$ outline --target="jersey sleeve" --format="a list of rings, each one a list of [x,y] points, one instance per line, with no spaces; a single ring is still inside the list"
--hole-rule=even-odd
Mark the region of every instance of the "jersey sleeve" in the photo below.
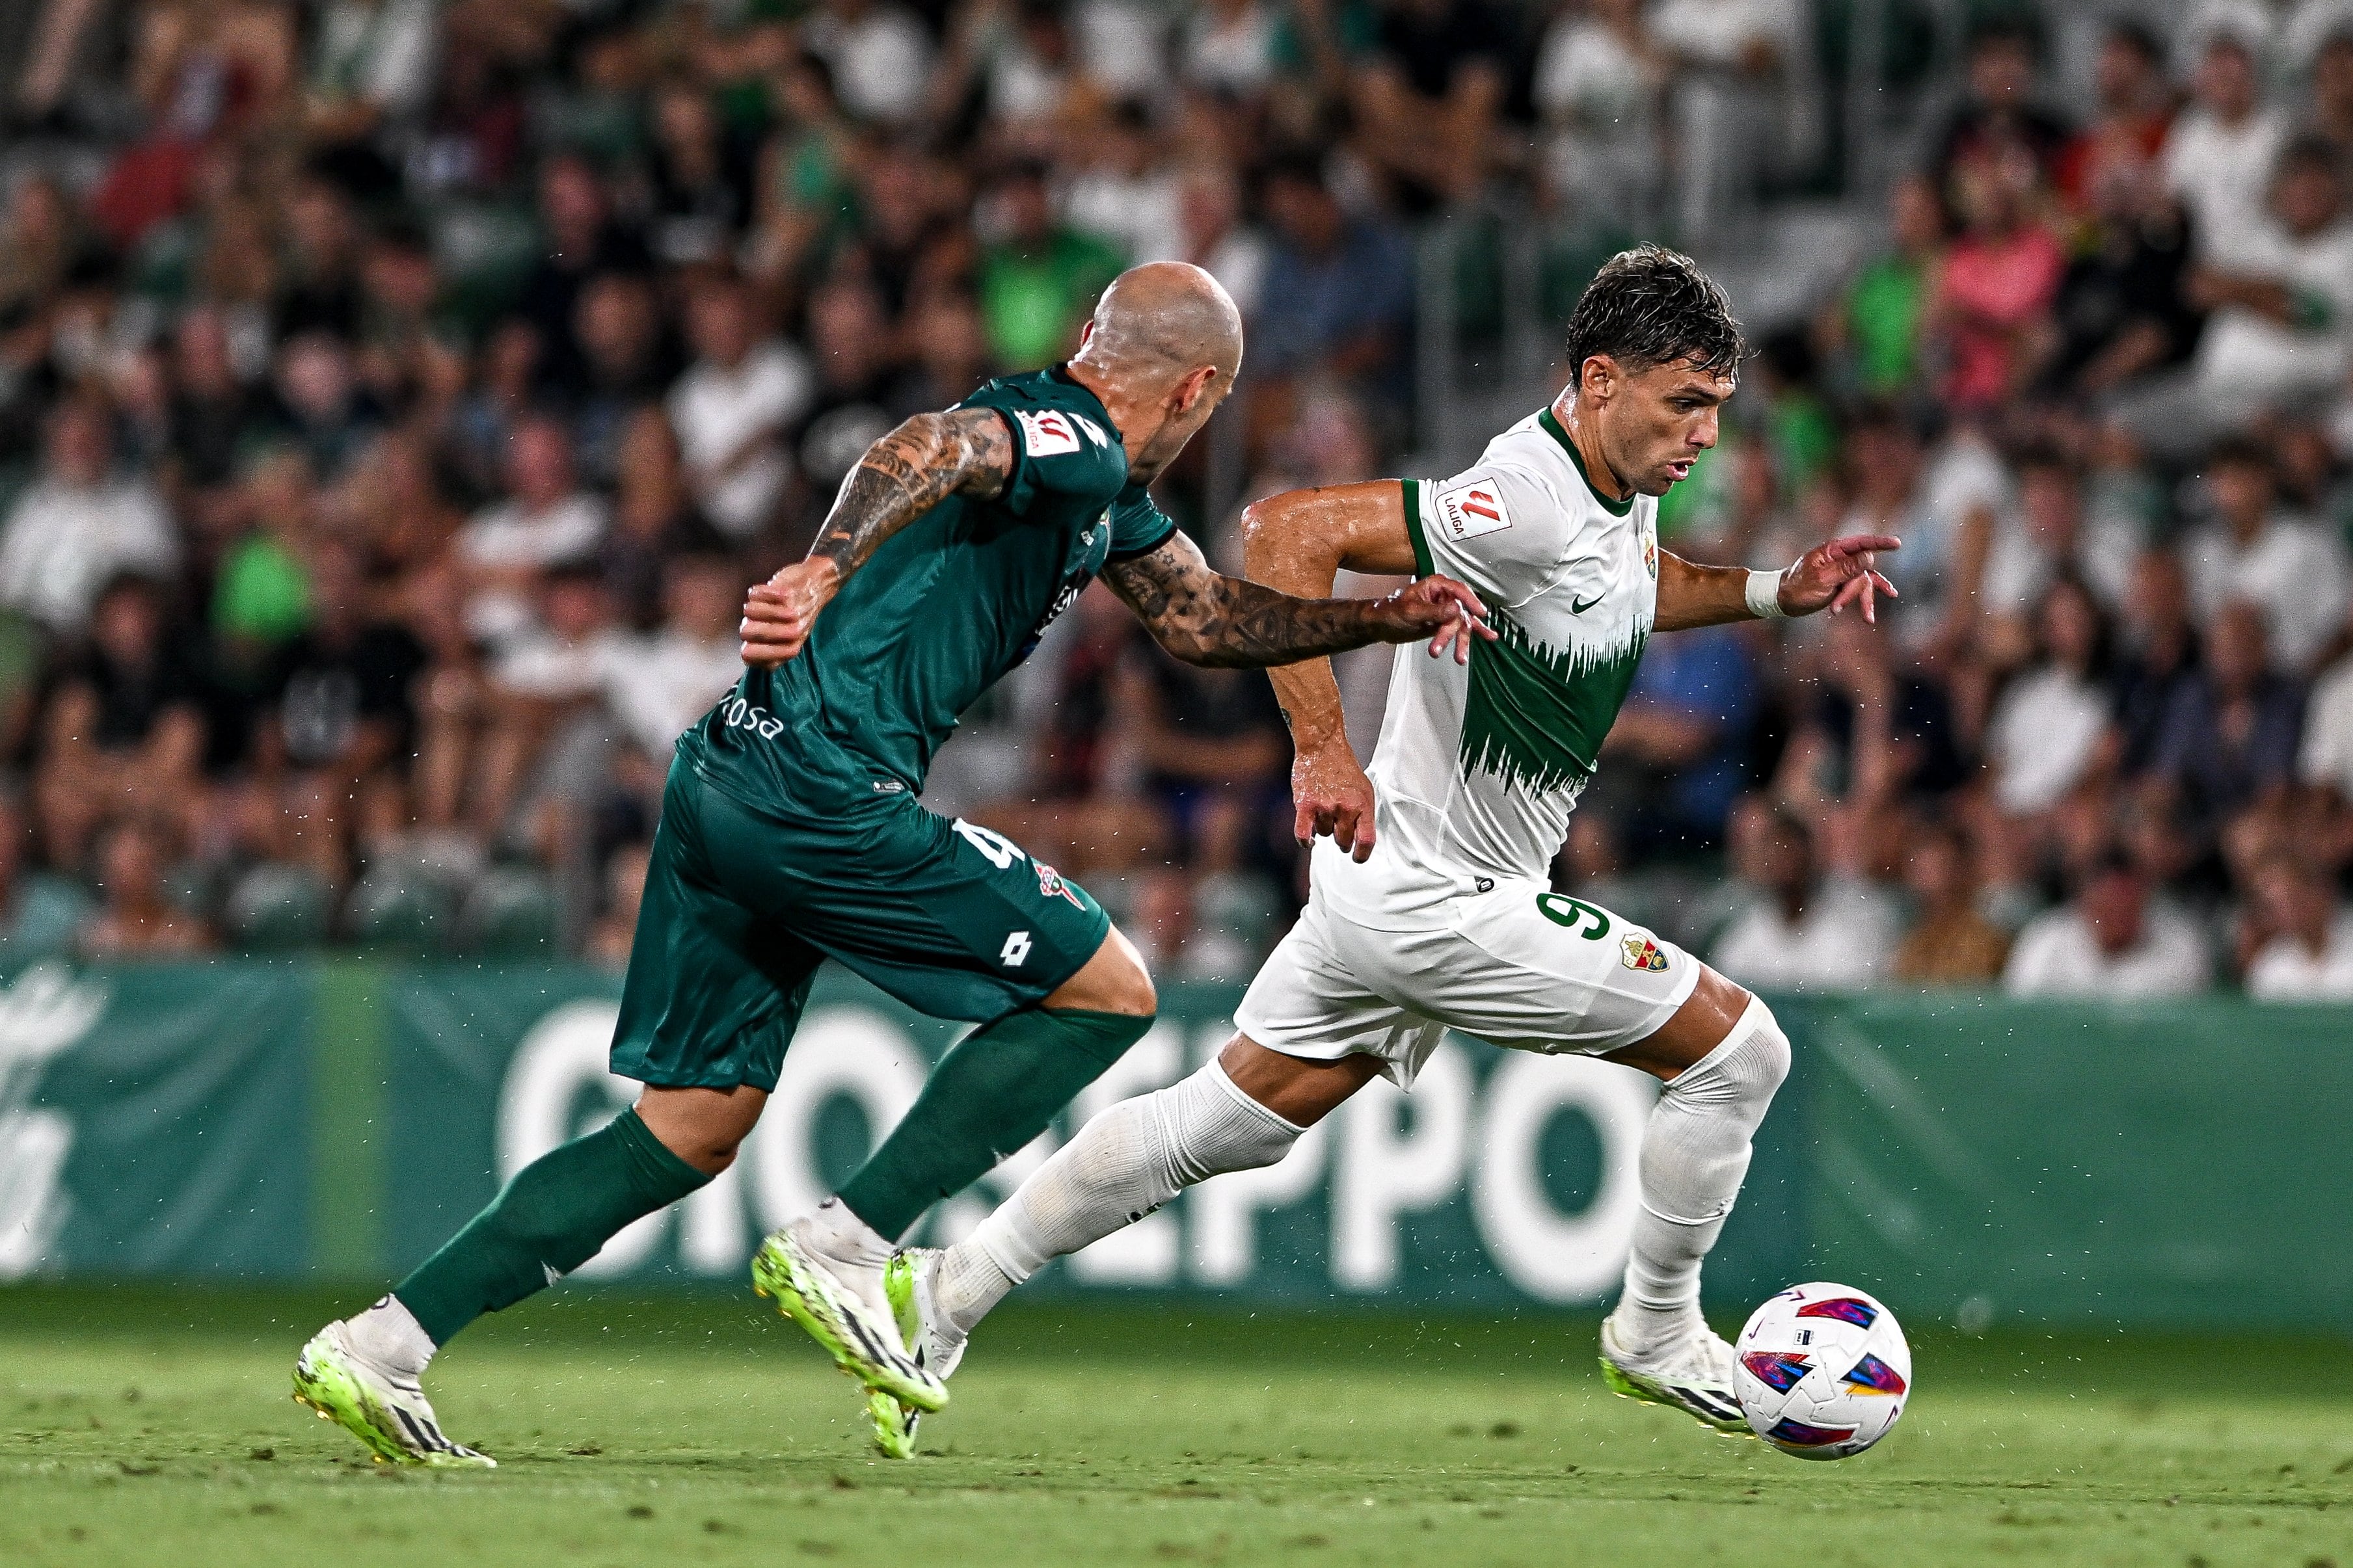
[[[1484,463],[1443,480],[1404,479],[1404,508],[1419,575],[1444,574],[1467,584],[1483,597],[1507,608],[1521,605],[1549,587],[1571,563],[1563,559],[1571,527],[1566,506],[1546,479],[1509,464]]]
[[[1119,438],[1089,415],[1064,407],[1009,401],[969,404],[994,408],[1007,422],[1015,450],[1014,471],[1001,505],[1017,516],[1025,516],[1041,495],[1077,499],[1087,504],[1109,505],[1126,485],[1126,452]]]
[[[1177,524],[1164,512],[1143,485],[1132,483],[1124,488],[1109,510],[1111,535],[1107,560],[1113,563],[1137,558],[1157,549],[1177,531]]]

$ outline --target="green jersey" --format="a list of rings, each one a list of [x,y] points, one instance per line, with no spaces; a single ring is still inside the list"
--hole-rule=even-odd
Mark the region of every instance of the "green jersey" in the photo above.
[[[790,810],[807,797],[794,783],[812,767],[864,769],[880,787],[920,791],[931,760],[968,705],[1027,656],[1105,563],[1155,550],[1176,527],[1129,474],[1123,437],[1094,395],[1059,368],[991,381],[957,406],[1000,410],[1012,435],[1015,465],[1004,493],[990,500],[952,495],[885,541],[822,612],[801,655],[773,670],[747,669],[735,689],[681,740],[681,756],[709,784],[756,810]]]

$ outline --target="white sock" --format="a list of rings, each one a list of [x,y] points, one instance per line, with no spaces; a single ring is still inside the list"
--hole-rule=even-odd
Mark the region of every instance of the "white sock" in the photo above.
[[[1753,999],[1724,1042],[1667,1086],[1649,1120],[1640,1158],[1641,1211],[1638,1216],[1621,1300],[1612,1317],[1629,1349],[1671,1345],[1704,1325],[1698,1307],[1701,1261],[1715,1243],[1740,1188],[1751,1158],[1751,1138],[1789,1068],[1790,1045],[1763,1002]]]
[[[955,1327],[965,1333],[1012,1289],[1052,1258],[1072,1253],[1148,1215],[1185,1188],[1215,1174],[1270,1165],[1282,1159],[1303,1131],[1243,1094],[1214,1060],[1174,1086],[1114,1105],[1091,1121],[958,1246],[946,1250],[934,1286],[934,1300]]]
[[[354,1351],[387,1371],[412,1380],[419,1378],[438,1348],[407,1308],[394,1296],[386,1294],[364,1311],[344,1321],[347,1334]]]

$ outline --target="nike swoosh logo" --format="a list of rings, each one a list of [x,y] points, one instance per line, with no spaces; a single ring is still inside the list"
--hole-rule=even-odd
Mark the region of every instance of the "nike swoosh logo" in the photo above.
[[[1580,603],[1572,599],[1571,615],[1581,615],[1599,603],[1605,595],[1598,594],[1590,599]]]

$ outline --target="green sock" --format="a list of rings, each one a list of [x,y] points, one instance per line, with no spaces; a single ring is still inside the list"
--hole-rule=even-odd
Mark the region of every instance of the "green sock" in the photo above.
[[[437,1347],[484,1312],[499,1310],[535,1293],[595,1256],[607,1240],[628,1224],[695,1191],[713,1179],[679,1158],[658,1140],[632,1108],[599,1130],[558,1147],[516,1173],[491,1203],[394,1290]]]
[[[1011,1014],[965,1037],[944,1058],[902,1121],[839,1193],[843,1205],[882,1237],[895,1240],[904,1236],[933,1204],[959,1192],[1045,1130],[1050,1119],[1143,1037],[1154,1022],[1151,1017],[1087,1011],[1036,1008]]]

